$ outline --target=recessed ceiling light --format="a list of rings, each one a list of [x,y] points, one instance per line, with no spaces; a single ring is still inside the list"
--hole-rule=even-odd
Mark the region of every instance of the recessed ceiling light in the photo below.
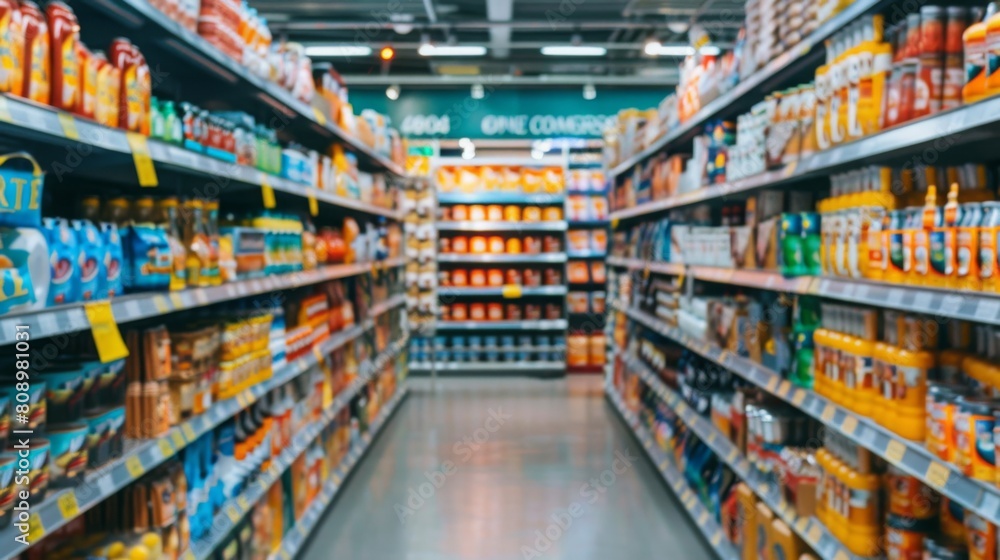
[[[602,56],[607,53],[607,49],[599,46],[573,45],[550,45],[541,48],[541,53],[546,56]]]
[[[681,57],[694,54],[694,48],[689,45],[679,44],[672,44],[664,45],[652,40],[646,44],[643,51],[648,55],[653,56],[674,56]]]
[[[390,85],[386,90],[386,97],[390,100],[394,101],[397,100],[400,94],[400,87],[397,85]]]
[[[419,54],[423,56],[482,56],[486,54],[487,50],[486,46],[476,45],[444,45],[422,44],[418,50]]]
[[[305,48],[305,55],[312,57],[335,57],[366,56],[370,55],[372,51],[371,47],[362,45],[307,45]]]
[[[595,86],[591,84],[587,84],[583,86],[582,96],[586,100],[591,100],[595,99],[597,95]]]

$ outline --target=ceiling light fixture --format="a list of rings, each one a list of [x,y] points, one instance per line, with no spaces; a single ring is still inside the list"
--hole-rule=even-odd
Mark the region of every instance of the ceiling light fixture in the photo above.
[[[485,93],[484,88],[482,84],[474,84],[471,86],[471,90],[470,94],[473,99],[482,99],[485,97]]]
[[[665,45],[658,42],[650,42],[645,45],[644,52],[650,56],[668,56],[681,57],[693,55],[695,51],[690,45],[678,44],[671,44]]]
[[[598,46],[570,45],[550,45],[541,48],[541,54],[547,56],[587,56],[592,57],[605,55],[608,52],[606,48]]]
[[[644,47],[644,52],[648,55],[652,56],[656,56],[658,51],[662,48],[661,43],[657,40],[652,37],[646,41]]]
[[[487,52],[487,47],[479,45],[441,45],[437,46],[430,44],[423,44],[418,48],[418,53],[423,56],[451,56],[455,57],[466,56],[484,56]]]
[[[702,46],[699,50],[699,53],[704,55],[715,56],[721,54],[721,50],[719,47],[711,45]]]
[[[387,98],[393,101],[397,100],[400,94],[400,86],[396,85],[390,85],[385,92]]]
[[[583,86],[582,96],[586,100],[592,100],[596,98],[597,94],[595,86],[592,84],[587,84]]]
[[[372,53],[371,47],[362,45],[307,45],[305,48],[305,54],[310,57],[336,57],[367,56]]]
[[[389,61],[393,59],[395,55],[395,50],[390,46],[384,46],[380,51],[380,58],[384,61]]]

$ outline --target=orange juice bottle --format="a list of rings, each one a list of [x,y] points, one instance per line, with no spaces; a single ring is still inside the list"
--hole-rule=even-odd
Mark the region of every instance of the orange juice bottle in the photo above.
[[[984,98],[987,90],[987,76],[989,71],[987,57],[987,22],[997,13],[997,5],[994,1],[987,5],[982,19],[968,27],[963,34],[964,58],[966,77],[966,83],[962,90],[963,103],[969,104]]]
[[[828,330],[822,327],[816,329],[813,333],[814,356],[813,371],[813,390],[818,394],[822,396],[827,396],[828,381],[825,375],[825,362],[828,349]]]
[[[830,64],[818,67],[815,74],[816,86],[816,119],[815,117],[816,142],[817,150],[822,151],[828,149],[832,144],[830,137],[831,118],[830,105],[831,94],[830,83]],[[828,48],[828,58],[831,51]]]

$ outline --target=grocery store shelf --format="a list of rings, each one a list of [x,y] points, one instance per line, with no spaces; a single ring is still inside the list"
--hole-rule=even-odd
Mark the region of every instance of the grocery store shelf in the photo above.
[[[677,415],[720,459],[730,466],[733,471],[747,486],[824,560],[858,559],[815,517],[798,515],[782,494],[780,485],[766,479],[757,469],[753,468],[734,443],[707,419],[697,413],[673,390],[666,386],[660,378],[646,365],[633,356],[623,355],[623,359],[628,369],[639,376]]]
[[[336,417],[337,415],[367,385],[367,380],[362,380],[343,390],[323,412],[319,419],[297,432],[291,444],[276,458],[272,460],[270,468],[258,476],[241,494],[226,502],[215,515],[212,524],[212,529],[205,538],[192,542],[188,551],[180,555],[180,560],[208,560],[219,546],[229,538],[229,534],[264,496],[268,490]],[[399,388],[392,400],[382,411],[373,426],[380,427],[396,408],[407,389],[403,386]],[[369,430],[367,437],[362,438],[362,446],[352,448],[342,464],[349,463],[353,466],[372,440],[371,434],[374,430]]]
[[[266,295],[280,291],[366,273],[375,268],[387,268],[405,264],[405,259],[398,258],[382,263],[362,263],[326,266],[319,269],[233,282],[213,287],[189,289],[166,293],[136,294],[113,298],[111,304],[116,323],[121,324],[164,315],[168,313],[201,307],[251,296]],[[13,343],[17,325],[28,325],[33,340],[90,329],[84,303],[75,303],[40,310],[10,313],[0,318],[0,345]]]
[[[571,220],[568,222],[570,228],[587,228],[608,227],[610,224],[610,220]]]
[[[333,501],[359,461],[366,454],[386,423],[392,416],[408,393],[408,389],[404,384],[397,391],[395,396],[383,408],[379,415],[371,425],[368,432],[363,436],[360,444],[352,448],[331,475],[322,490],[295,524],[294,529],[285,536],[277,550],[269,556],[269,560],[282,560],[296,557],[325,511]]]
[[[479,361],[458,362],[451,361],[438,363],[433,366],[429,362],[410,363],[410,373],[420,373],[429,372],[435,369],[440,372],[487,373],[491,374],[500,373],[506,373],[517,375],[527,373],[550,372],[563,372],[567,368],[564,361],[536,361],[483,362]]]
[[[571,252],[567,253],[567,257],[573,259],[583,259],[600,258],[602,259],[606,257],[606,252],[588,251],[582,251],[580,252]]]
[[[534,320],[512,321],[438,321],[436,324],[436,331],[463,330],[518,330],[531,331],[554,330],[565,330],[567,327],[567,321],[563,318],[558,320]]]
[[[479,353],[486,352],[565,352],[565,346],[515,346],[511,347],[495,346],[467,346],[459,348],[446,347],[444,348],[435,348],[435,351],[458,351],[477,352]]]
[[[83,158],[78,165],[67,171],[52,168],[60,180],[63,173],[80,173],[87,176],[138,187],[131,146],[125,131],[107,127],[86,119],[71,116],[72,128],[66,126],[67,113],[12,96],[0,95],[0,130],[7,138],[24,141],[34,148],[32,142],[41,143],[41,147],[65,146],[61,151],[65,158],[65,148],[76,154],[101,154],[101,158]],[[157,140],[147,139],[148,151],[159,178],[164,181],[173,173],[180,177],[182,192],[203,196],[210,192],[222,195],[255,189],[260,190],[261,185],[268,185],[276,192],[300,199],[304,211],[307,199],[314,198],[319,203],[372,215],[402,220],[402,212],[343,197],[277,176],[265,173],[253,167],[231,163]]]
[[[567,259],[567,255],[563,253],[521,254],[437,254],[437,262],[448,263],[559,263],[564,263]]]
[[[398,294],[386,300],[377,303],[371,306],[368,312],[370,318],[374,318],[391,310],[397,307],[403,306],[406,302],[406,298],[405,294]]]
[[[500,287],[486,287],[482,288],[462,287],[438,287],[438,293],[439,297],[443,295],[452,296],[502,296],[508,299],[512,297],[543,296],[563,296],[567,294],[567,288],[564,284],[560,286],[551,286],[529,287],[518,286],[517,296],[513,296],[508,288]]]
[[[438,231],[496,232],[543,231],[567,231],[567,221],[548,221],[534,222],[520,221],[516,222],[502,221],[491,222],[487,221],[440,221],[435,224]]]
[[[608,265],[623,267],[633,270],[648,270],[653,273],[676,275],[683,274],[690,278],[711,282],[806,295],[812,295],[860,304],[996,325],[1000,325],[1000,294],[988,292],[953,290],[895,284],[865,280],[844,278],[831,278],[807,276],[788,278],[777,272],[758,270],[742,270],[701,266],[686,266],[682,264],[644,261],[640,259],[626,259],[618,257],[608,257]]]
[[[704,538],[710,545],[717,558],[728,560],[738,560],[740,556],[732,544],[725,536],[715,516],[704,506],[695,493],[690,488],[681,472],[670,458],[668,454],[657,448],[653,440],[634,414],[625,407],[620,396],[612,386],[606,386],[606,396],[643,448],[658,473],[672,489],[676,497],[694,522]]]
[[[81,22],[88,21],[90,12],[103,20],[112,17],[123,25],[107,25],[114,34],[121,34],[125,28],[133,30],[129,35],[150,62],[154,77],[154,88],[158,85],[156,78],[171,74],[182,74],[184,85],[209,100],[218,98],[219,92],[226,92],[226,102],[238,110],[244,110],[268,125],[290,133],[295,140],[321,152],[326,151],[328,142],[338,142],[357,155],[361,167],[370,171],[387,171],[401,176],[405,173],[402,167],[374,150],[315,110],[312,106],[297,99],[288,91],[269,81],[253,75],[244,67],[195,33],[186,29],[145,0],[82,0],[75,8],[89,13],[79,12]],[[88,25],[87,32],[98,32]]]
[[[564,193],[552,194],[531,194],[512,192],[482,192],[473,194],[463,193],[438,193],[438,204],[529,204],[546,205],[563,204],[565,197]]]
[[[730,113],[734,105],[749,107],[753,102],[762,100],[761,93],[780,86],[780,81],[792,78],[811,57],[820,60],[824,40],[841,30],[858,17],[886,3],[885,0],[857,0],[827,21],[789,50],[774,58],[765,66],[727,92],[706,104],[691,118],[655,141],[651,145],[617,165],[608,172],[608,176],[613,180],[651,156],[673,147],[701,129],[705,122],[725,112],[734,119],[736,115]]]
[[[463,157],[439,157],[435,160],[439,166],[447,166],[445,165],[468,167],[491,166],[524,167],[537,168],[552,166],[557,166],[562,167],[565,161],[562,156],[546,156],[540,159],[529,157],[501,157],[477,157],[470,159],[466,159]]]
[[[675,341],[711,361],[728,369],[742,378],[787,402],[842,434],[861,446],[871,450],[905,473],[916,478],[967,509],[973,510],[991,523],[1000,525],[1000,488],[966,477],[957,467],[930,454],[920,442],[906,440],[885,429],[872,420],[837,405],[810,390],[792,385],[778,373],[748,359],[737,356],[705,341],[692,337],[644,312],[612,303],[614,307],[651,330]]]

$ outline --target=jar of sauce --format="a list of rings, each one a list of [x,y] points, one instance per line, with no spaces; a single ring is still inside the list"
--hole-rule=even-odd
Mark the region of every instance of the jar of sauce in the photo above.
[[[452,321],[465,321],[469,320],[469,309],[467,304],[463,303],[456,303],[451,305],[451,313]]]
[[[541,276],[540,272],[536,269],[529,268],[524,270],[523,277],[523,285],[527,287],[539,287],[541,284]]]
[[[516,269],[507,269],[505,272],[505,278],[506,284],[521,285],[523,282],[522,274],[520,270]]]
[[[508,321],[520,321],[523,317],[521,305],[516,303],[507,303],[505,307],[505,316]]]
[[[512,255],[516,255],[521,254],[522,250],[522,243],[520,238],[513,237],[506,240],[506,253]]]
[[[467,237],[463,236],[456,236],[451,239],[451,252],[457,254],[464,254],[469,253],[469,241]]]
[[[472,254],[486,254],[488,249],[488,244],[486,236],[473,236],[470,240],[470,248]]]
[[[453,205],[451,212],[451,219],[455,221],[465,221],[469,220],[469,208],[465,205]]]
[[[562,284],[562,273],[560,269],[551,267],[545,269],[544,274],[544,284],[547,286],[558,286]]]
[[[504,282],[504,274],[503,270],[499,269],[489,269],[487,272],[487,284],[492,287],[498,287],[503,286]]]
[[[524,304],[524,320],[540,320],[542,316],[541,306],[538,304]]]
[[[557,236],[553,235],[547,235],[544,237],[543,248],[544,253],[557,253],[561,251],[561,244],[560,240]]]
[[[523,242],[524,248],[524,253],[529,254],[538,254],[542,252],[542,245],[541,241],[539,237],[534,235],[526,235]]]
[[[504,315],[503,304],[498,302],[493,302],[488,304],[487,309],[487,317],[489,321],[501,321],[504,319]]]
[[[560,304],[550,303],[546,303],[545,306],[545,318],[548,320],[556,320],[560,319],[562,311]]]
[[[505,242],[503,237],[499,236],[489,236],[489,253],[496,254],[503,254],[505,250]]]
[[[470,273],[470,285],[474,287],[485,287],[487,283],[485,270],[481,269],[473,269]]]
[[[466,269],[455,269],[451,271],[451,282],[453,286],[458,287],[464,287],[468,286],[469,282],[469,277],[468,273]]]
[[[511,222],[520,222],[522,213],[520,207],[515,205],[509,205],[504,208],[504,220]]]
[[[504,217],[504,213],[502,205],[488,205],[486,211],[486,219],[489,221],[503,221]]]
[[[487,319],[486,310],[486,303],[476,302],[478,303],[472,303],[469,307],[469,316],[472,321],[484,321]]]

